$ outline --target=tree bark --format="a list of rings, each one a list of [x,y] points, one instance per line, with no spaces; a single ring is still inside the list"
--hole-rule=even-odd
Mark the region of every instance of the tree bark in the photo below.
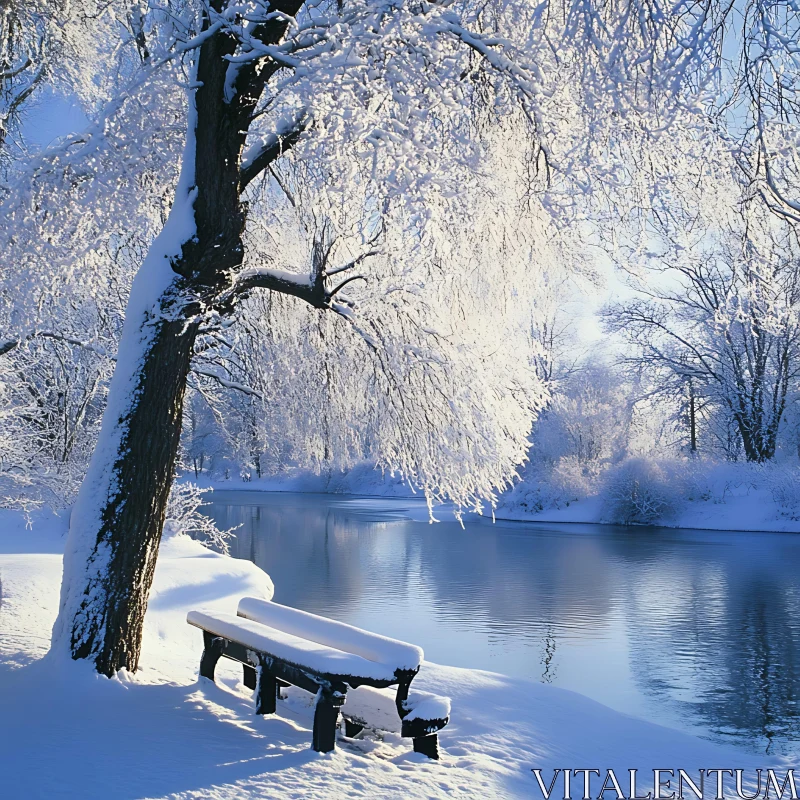
[[[694,390],[694,386],[691,379],[688,384],[689,396],[689,411],[690,433],[690,451],[692,456],[696,456],[697,451],[696,410],[696,400]]]
[[[138,665],[147,600],[152,582],[179,445],[185,387],[197,325],[179,320],[159,324],[139,371],[137,393],[119,439],[119,457],[113,467],[118,489],[105,503],[90,562],[105,560],[105,567],[89,581],[72,625],[70,647],[74,659],[93,658],[97,671],[108,676],[123,668],[135,670]]]

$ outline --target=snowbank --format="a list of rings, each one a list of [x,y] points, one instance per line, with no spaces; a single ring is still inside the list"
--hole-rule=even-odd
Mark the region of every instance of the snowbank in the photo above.
[[[310,749],[312,714],[310,699],[283,702],[274,717],[255,717],[249,691],[242,686],[240,671],[222,661],[218,686],[196,678],[202,638],[184,619],[193,606],[233,614],[242,595],[272,597],[272,581],[251,563],[220,556],[181,536],[164,541],[146,621],[140,672],[110,680],[96,676],[87,665],[45,654],[57,608],[65,519],[39,513],[28,531],[19,515],[0,511],[0,704],[3,734],[0,755],[3,796],[34,798],[273,798],[540,798],[531,768],[541,768],[546,779],[554,768],[612,768],[621,776],[629,768],[744,768],[782,766],[780,761],[743,754],[618,713],[574,693],[496,674],[425,664],[414,687],[452,697],[452,721],[441,737],[443,760],[435,763],[410,752],[409,743],[390,733],[382,740],[342,741],[334,754],[320,755]]]
[[[624,524],[642,524],[691,529],[748,531],[800,532],[800,470],[791,466],[732,463],[661,461],[632,459],[610,468],[585,486],[558,486],[557,492],[545,476],[532,471],[500,498],[495,518],[518,521]]]

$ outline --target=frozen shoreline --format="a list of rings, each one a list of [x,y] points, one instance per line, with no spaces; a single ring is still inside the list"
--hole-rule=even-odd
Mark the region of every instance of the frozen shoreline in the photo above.
[[[726,503],[697,502],[689,504],[672,518],[662,519],[651,525],[629,525],[624,527],[645,532],[649,527],[704,531],[768,533],[800,533],[800,521],[783,518],[774,518],[774,505],[762,490],[743,497],[737,497]],[[566,508],[548,509],[533,513],[521,508],[502,507],[495,512],[495,517],[506,521],[540,523],[612,525],[620,528],[620,523],[611,522],[603,518],[602,500],[596,496],[571,502]]]
[[[381,481],[379,472],[360,469],[346,476],[340,476],[335,486],[348,489],[327,490],[325,477],[305,473],[246,481],[236,479],[213,480],[203,477],[196,481],[192,475],[184,475],[181,479],[196,482],[201,486],[219,491],[244,492],[285,492],[318,494],[379,500],[383,498],[409,502],[414,506],[413,519],[428,519],[424,497],[413,493],[401,483],[391,480]],[[776,507],[767,491],[758,490],[729,498],[725,503],[703,502],[690,503],[674,517],[660,520],[652,525],[628,525],[629,529],[645,532],[650,527],[686,530],[779,533],[800,533],[800,521],[777,517]],[[602,499],[595,496],[570,502],[567,506],[531,512],[517,504],[501,504],[494,514],[488,509],[481,515],[465,513],[465,519],[491,521],[493,515],[497,521],[562,524],[588,524],[620,527],[620,523],[604,520]],[[434,507],[436,518],[451,519],[451,505]]]
[[[645,534],[650,529],[667,529],[679,531],[686,531],[730,533],[800,533],[800,523],[789,520],[777,520],[772,527],[768,522],[760,523],[758,527],[748,527],[754,523],[741,523],[734,520],[728,520],[725,526],[705,524],[693,520],[691,516],[679,523],[663,521],[653,525],[638,525],[634,524],[625,526],[595,517],[576,513],[574,517],[566,513],[562,516],[559,512],[567,512],[571,509],[551,509],[534,514],[521,513],[516,516],[513,511],[502,511],[495,514],[497,521],[543,525],[551,524],[566,525],[587,525],[619,528],[624,527],[634,531],[638,530]],[[588,501],[578,501],[573,505],[590,505]]]

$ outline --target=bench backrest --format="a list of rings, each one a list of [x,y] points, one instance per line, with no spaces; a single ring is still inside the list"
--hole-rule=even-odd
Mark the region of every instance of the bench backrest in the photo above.
[[[246,597],[241,600],[238,607],[238,615],[320,644],[358,655],[368,660],[386,665],[398,670],[418,670],[423,659],[423,652],[420,647],[366,631],[350,625],[262,599]]]

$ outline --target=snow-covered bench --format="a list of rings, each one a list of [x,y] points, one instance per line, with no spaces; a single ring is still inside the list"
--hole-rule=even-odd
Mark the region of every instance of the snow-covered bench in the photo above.
[[[349,690],[365,687],[380,689],[397,686],[394,706],[404,736],[414,738],[414,750],[438,758],[436,733],[447,723],[447,718],[426,720],[416,712],[419,704],[409,693],[410,684],[420,667],[423,657],[421,648],[309,613],[256,598],[242,598],[237,615],[190,610],[186,622],[203,630],[204,649],[200,665],[200,675],[213,681],[216,663],[223,656],[244,664],[244,684],[256,690],[256,714],[275,713],[280,686],[290,684],[316,694],[312,747],[324,753],[334,749],[338,716]],[[347,724],[358,725],[361,717],[356,714]],[[440,713],[443,705],[429,707]],[[367,718],[363,726],[372,726]]]

